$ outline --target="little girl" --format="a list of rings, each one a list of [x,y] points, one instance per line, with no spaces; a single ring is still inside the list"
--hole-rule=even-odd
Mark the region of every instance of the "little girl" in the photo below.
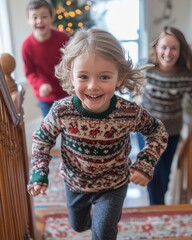
[[[80,232],[90,229],[92,230],[92,239],[109,240],[115,240],[117,236],[117,225],[121,216],[122,208],[129,181],[145,187],[152,178],[155,166],[166,147],[168,136],[163,124],[151,115],[147,111],[136,104],[116,95],[116,91],[122,93],[139,93],[144,81],[142,71],[138,69],[133,69],[131,59],[126,60],[124,52],[117,39],[106,31],[94,29],[82,29],[77,31],[63,50],[63,56],[61,62],[56,68],[56,76],[60,79],[63,90],[73,96],[55,102],[47,116],[43,120],[40,127],[33,135],[32,158],[32,168],[28,190],[31,195],[45,194],[48,184],[49,163],[51,159],[50,150],[54,145],[59,134],[61,134],[61,154],[62,158],[61,171],[66,187],[66,197],[70,223],[75,231]],[[146,144],[137,157],[136,161],[132,163],[129,157],[131,149],[130,132],[140,132],[146,136]]]

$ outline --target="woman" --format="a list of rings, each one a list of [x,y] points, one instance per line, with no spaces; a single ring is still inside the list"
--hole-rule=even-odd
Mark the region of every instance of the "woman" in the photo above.
[[[161,204],[165,203],[164,197],[167,190],[172,161],[180,138],[180,134],[183,124],[183,110],[182,105],[184,97],[188,93],[190,97],[190,102],[192,99],[192,55],[191,50],[184,36],[181,31],[173,27],[165,27],[157,39],[152,44],[149,56],[149,62],[156,66],[151,69],[147,70],[146,75],[147,83],[144,90],[142,98],[142,106],[148,110],[151,114],[163,122],[169,135],[168,143],[168,147],[161,157],[159,163],[156,165],[152,181],[148,185],[149,199],[151,205]]]

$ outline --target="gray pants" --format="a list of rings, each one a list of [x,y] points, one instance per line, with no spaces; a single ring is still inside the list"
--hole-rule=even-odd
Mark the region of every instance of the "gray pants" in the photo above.
[[[67,204],[69,216],[69,221],[72,227],[75,231],[80,232],[90,229],[92,230],[92,240],[116,240],[117,236],[117,225],[121,217],[123,203],[127,192],[127,188],[128,184],[125,185],[117,189],[105,192],[99,193],[77,193],[70,191],[66,186],[66,192]]]

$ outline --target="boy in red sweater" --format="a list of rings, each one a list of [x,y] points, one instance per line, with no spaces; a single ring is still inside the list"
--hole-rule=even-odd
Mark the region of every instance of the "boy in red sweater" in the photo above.
[[[35,95],[39,102],[39,106],[41,110],[44,118],[46,116],[52,105],[54,101],[69,96],[65,91],[63,91],[58,79],[54,75],[54,70],[55,66],[59,63],[61,56],[60,49],[69,41],[69,36],[65,32],[61,32],[52,26],[53,20],[54,20],[52,6],[45,0],[30,0],[27,7],[27,20],[32,29],[32,34],[25,39],[22,45],[22,55],[24,63],[24,70],[28,81],[32,87]]]

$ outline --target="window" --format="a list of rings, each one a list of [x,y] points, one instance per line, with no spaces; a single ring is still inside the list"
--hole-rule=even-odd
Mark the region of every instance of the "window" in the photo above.
[[[131,58],[134,64],[138,63],[140,59],[140,39],[141,29],[140,24],[141,20],[140,9],[140,0],[102,0],[98,0],[93,4],[92,9],[92,15],[97,27],[108,31],[112,33],[120,42],[124,48]]]
[[[5,0],[1,0],[0,17],[0,53],[7,52],[12,52],[11,38],[10,33],[9,20],[8,16],[10,15],[8,14],[7,1]]]

